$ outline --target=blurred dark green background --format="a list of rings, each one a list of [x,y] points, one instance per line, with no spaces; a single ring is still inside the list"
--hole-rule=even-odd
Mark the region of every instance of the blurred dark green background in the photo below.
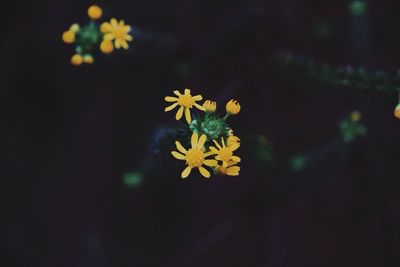
[[[0,212],[0,266],[67,267],[188,266],[269,266],[273,267],[348,266],[400,266],[400,230],[400,122],[392,116],[397,100],[371,95],[337,93],[333,90],[309,90],[310,84],[284,73],[275,59],[279,52],[288,51],[335,65],[352,65],[393,72],[398,68],[398,50],[400,46],[400,2],[396,0],[370,0],[363,15],[352,14],[348,7],[351,1],[323,0],[197,0],[97,1],[104,10],[104,20],[115,16],[133,26],[134,41],[129,51],[120,51],[109,56],[95,54],[95,65],[74,67],[69,64],[74,48],[61,42],[61,34],[73,23],[87,23],[86,9],[94,2],[73,0],[48,1],[7,1],[2,8],[0,74]],[[230,98],[239,99],[243,111],[231,121],[237,134],[242,137],[242,171],[239,177],[213,177],[208,181],[196,174],[183,181],[180,176],[183,166],[174,160],[148,156],[158,127],[174,121],[173,113],[164,113],[164,97],[176,89],[186,88],[218,101],[220,110]],[[345,147],[333,146],[335,153],[325,160],[321,151],[337,139],[337,123],[354,109],[361,110],[368,135]],[[266,136],[274,149],[274,163],[263,163],[255,158],[257,150],[245,142],[259,135]],[[292,172],[286,163],[293,155],[315,150],[316,163],[304,172]],[[142,169],[144,160],[154,169],[145,173],[141,181],[126,184],[125,175]]]

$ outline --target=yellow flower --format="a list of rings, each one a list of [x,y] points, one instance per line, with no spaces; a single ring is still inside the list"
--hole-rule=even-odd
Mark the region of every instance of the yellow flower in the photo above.
[[[111,53],[114,49],[113,45],[111,41],[103,40],[100,45],[100,49],[103,53],[107,54]]]
[[[238,163],[234,161],[230,161],[225,167],[223,165],[219,165],[214,169],[219,173],[220,173],[224,175],[233,176],[237,176],[239,175],[240,167],[238,166],[234,166]]]
[[[203,104],[203,106],[206,110],[206,112],[211,113],[215,112],[217,107],[216,102],[208,100],[206,100]]]
[[[394,114],[395,117],[399,119],[400,119],[400,104],[398,104],[395,109]]]
[[[83,62],[83,57],[79,54],[74,54],[76,55],[72,56],[71,61],[72,64],[78,66],[82,64]]]
[[[229,135],[227,139],[227,145],[228,147],[236,145],[239,145],[240,147],[240,140],[241,142],[240,138],[234,135]]]
[[[70,44],[74,42],[75,40],[75,32],[71,30],[67,30],[69,31],[65,31],[62,36],[62,40],[66,43]]]
[[[235,151],[240,147],[239,143],[232,144],[231,146],[226,146],[223,137],[221,139],[222,143],[222,147],[217,141],[213,140],[213,141],[216,146],[217,147],[210,146],[211,153],[216,154],[216,155],[215,159],[223,162],[222,166],[226,168],[227,167],[229,162],[233,161],[237,163],[241,161],[241,160],[238,156],[234,156],[233,153]]]
[[[88,12],[88,16],[93,19],[95,20],[100,18],[101,17],[103,12],[101,8],[100,7],[96,5],[93,5],[89,7]]]
[[[75,23],[73,24],[72,24],[69,30],[75,33],[77,33],[80,29],[80,28],[79,24]]]
[[[350,115],[350,117],[351,121],[355,122],[359,122],[361,120],[362,116],[360,112],[358,111],[353,111]]]
[[[226,105],[226,109],[227,113],[231,115],[235,115],[239,113],[241,109],[241,107],[239,103],[235,100],[233,100],[233,99],[229,101]]]
[[[210,172],[203,167],[203,164],[210,167],[215,167],[219,163],[215,160],[205,158],[213,154],[211,152],[205,153],[204,145],[207,139],[206,135],[204,133],[199,139],[197,133],[193,133],[191,139],[191,147],[188,151],[182,146],[180,142],[177,141],[175,142],[177,149],[180,152],[172,151],[171,153],[175,158],[181,160],[185,160],[188,166],[184,170],[181,175],[182,179],[188,177],[191,172],[192,168],[198,168],[200,174],[207,178],[211,177],[210,176]]]
[[[203,99],[201,95],[191,96],[191,92],[189,89],[185,89],[184,94],[181,94],[179,91],[175,90],[174,93],[177,97],[173,97],[169,96],[165,97],[165,101],[168,102],[177,102],[165,108],[165,112],[171,111],[172,110],[179,105],[180,107],[177,112],[176,115],[176,120],[180,120],[183,114],[183,111],[185,111],[185,117],[187,122],[191,124],[191,116],[190,109],[194,106],[200,110],[205,111],[207,110],[202,106],[196,103],[196,101],[200,101]]]
[[[115,40],[115,48],[120,49],[122,46],[125,50],[129,48],[128,42],[126,41],[133,41],[133,37],[128,33],[131,31],[131,27],[129,25],[125,25],[124,21],[122,20],[118,22],[115,18],[112,18],[110,22],[104,22],[101,26],[101,31],[105,34],[104,36],[104,40],[111,41]]]
[[[88,64],[93,64],[94,60],[94,58],[90,55],[86,55],[83,57],[83,61]]]

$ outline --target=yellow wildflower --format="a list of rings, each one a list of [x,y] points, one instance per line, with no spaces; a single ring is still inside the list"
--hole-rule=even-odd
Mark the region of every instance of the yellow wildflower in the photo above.
[[[216,147],[211,146],[210,149],[212,153],[216,155],[215,159],[223,162],[222,166],[226,168],[227,167],[229,162],[233,161],[238,163],[242,160],[237,156],[234,156],[233,153],[235,151],[240,147],[239,143],[232,144],[231,146],[226,146],[223,137],[221,139],[222,143],[222,147],[216,140],[212,140],[216,146]]]
[[[240,147],[240,140],[241,142],[240,138],[234,135],[229,135],[227,139],[227,146],[229,147],[235,145],[239,145]]]
[[[79,54],[74,54],[76,55],[72,56],[71,61],[72,64],[78,66],[82,64],[83,62],[83,57]]]
[[[400,119],[400,102],[396,107],[394,112],[394,116],[399,119]]]
[[[66,43],[70,44],[74,42],[75,40],[75,32],[71,30],[67,30],[69,31],[65,31],[62,36],[62,40]]]
[[[240,167],[235,165],[238,163],[234,161],[229,161],[226,166],[220,165],[219,165],[214,169],[219,173],[224,175],[233,176],[237,176],[239,175]]]
[[[177,102],[165,108],[165,112],[171,111],[172,110],[179,105],[180,107],[177,112],[176,115],[176,120],[180,120],[182,116],[184,111],[185,111],[185,117],[187,122],[191,124],[191,115],[190,111],[193,107],[194,106],[200,110],[205,111],[207,110],[202,106],[196,103],[196,101],[200,101],[203,99],[201,95],[192,96],[190,90],[186,88],[183,95],[179,91],[175,90],[174,93],[177,97],[173,97],[169,96],[165,97],[165,101],[168,102]]]
[[[88,12],[88,16],[93,19],[95,20],[100,18],[101,17],[103,12],[101,8],[100,7],[96,5],[93,5],[89,7]]]
[[[236,115],[240,112],[241,108],[240,104],[235,100],[231,99],[233,100],[230,100],[226,105],[226,110],[228,114],[232,115]]]
[[[86,55],[83,57],[83,61],[88,64],[93,64],[94,60],[94,58],[90,55]]]
[[[80,29],[80,28],[79,24],[75,23],[73,24],[72,24],[69,30],[75,33],[77,33]]]
[[[111,41],[115,40],[115,48],[120,49],[121,47],[125,49],[129,48],[128,42],[126,41],[133,41],[133,37],[128,33],[131,31],[131,27],[129,25],[125,25],[124,21],[122,20],[118,22],[115,18],[112,18],[110,22],[104,22],[101,26],[101,31],[105,34],[104,36],[104,40]]]
[[[114,49],[113,45],[111,41],[103,40],[100,45],[100,49],[103,53],[107,54],[111,53]]]
[[[193,133],[191,139],[191,147],[188,151],[182,146],[180,142],[176,141],[175,143],[177,148],[179,152],[173,151],[171,153],[175,158],[181,160],[185,160],[188,166],[184,170],[181,175],[182,179],[188,177],[191,172],[192,168],[198,168],[200,174],[207,178],[211,177],[210,176],[210,172],[203,167],[203,164],[210,167],[215,167],[219,163],[215,160],[205,158],[213,154],[212,152],[205,153],[204,145],[207,139],[206,135],[204,133],[199,139],[197,133]]]
[[[207,110],[205,111],[209,113],[213,113],[215,112],[217,107],[216,102],[208,100],[207,100],[203,103],[203,107]]]

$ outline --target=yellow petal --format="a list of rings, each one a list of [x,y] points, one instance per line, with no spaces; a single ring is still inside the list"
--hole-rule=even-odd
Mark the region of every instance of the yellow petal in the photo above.
[[[168,97],[165,97],[165,101],[168,102],[175,102],[179,99],[175,97],[166,96]]]
[[[101,32],[106,33],[110,32],[112,31],[112,27],[110,23],[106,22],[105,22],[101,24],[100,28]]]
[[[214,144],[216,145],[218,149],[221,149],[222,148],[215,139],[214,141],[213,139]]]
[[[237,150],[240,146],[240,144],[239,143],[235,143],[233,144],[228,148],[230,148],[232,152]]]
[[[194,106],[200,110],[205,111],[206,111],[206,108],[196,103],[194,103]]]
[[[131,31],[131,26],[127,25],[125,27],[124,25],[124,30],[127,34],[128,33]]]
[[[132,41],[133,39],[133,37],[131,35],[127,34],[125,38],[127,41]]]
[[[175,151],[172,151],[171,154],[177,159],[181,160],[185,160],[186,159],[185,156]]]
[[[198,168],[200,173],[206,178],[209,178],[210,176],[210,172],[205,169],[205,168],[201,166]]]
[[[214,167],[218,165],[218,162],[215,160],[204,160],[203,164],[210,167]]]
[[[113,41],[111,40],[115,39],[115,35],[112,33],[108,33],[104,35],[104,40]]]
[[[195,148],[197,146],[198,138],[198,134],[195,132],[192,134],[191,141],[192,148]]]
[[[237,176],[239,175],[240,167],[236,166],[232,166],[234,167],[229,167],[226,172],[228,174],[226,175],[233,176]]]
[[[236,156],[232,156],[232,158],[231,159],[236,162],[241,162],[241,161],[240,157]]]
[[[190,125],[191,121],[191,117],[190,110],[191,109],[187,108],[185,110],[185,116],[186,120]]]
[[[204,158],[206,158],[211,155],[214,155],[216,153],[212,152],[208,152],[204,154]]]
[[[184,92],[185,95],[190,95],[191,91],[190,89],[185,89]]]
[[[175,103],[165,108],[165,112],[167,112],[173,110],[178,104],[179,103]]]
[[[185,168],[181,175],[181,176],[183,179],[188,177],[190,173],[192,168],[188,166],[189,167]]]
[[[176,120],[180,120],[182,117],[184,108],[182,107],[181,106],[176,114]]]
[[[112,18],[111,21],[111,25],[114,27],[118,27],[118,23],[116,19],[114,18]]]
[[[177,90],[174,90],[173,93],[178,96],[179,96],[183,95]]]
[[[218,154],[218,149],[216,149],[216,148],[212,146],[208,148],[211,150],[212,154]]]
[[[120,40],[116,39],[115,42],[115,46],[118,50],[119,48],[120,50],[121,46]]]
[[[121,42],[121,45],[125,50],[129,48],[129,44],[124,40],[119,41]]]
[[[186,154],[187,152],[187,150],[183,147],[179,141],[176,141],[175,143],[177,148],[181,153]]]
[[[204,133],[199,139],[198,143],[197,144],[197,148],[199,149],[203,147],[207,139],[207,137]]]
[[[196,101],[200,101],[204,98],[200,95],[195,95],[197,96],[193,96],[193,99]]]

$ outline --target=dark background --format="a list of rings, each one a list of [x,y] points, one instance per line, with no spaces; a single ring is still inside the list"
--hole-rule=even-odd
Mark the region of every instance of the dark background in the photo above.
[[[74,21],[84,25],[89,1],[49,1],[11,1],[2,7],[0,77],[0,178],[0,266],[82,266],[86,267],[173,266],[400,266],[400,211],[399,183],[400,122],[392,116],[397,100],[353,94],[348,96],[329,91],[308,90],[308,83],[295,82],[277,65],[276,56],[280,51],[289,51],[335,65],[360,65],[376,70],[395,71],[399,61],[400,31],[399,0],[369,0],[367,13],[359,18],[350,14],[348,7],[349,1],[295,0],[196,0],[98,1],[104,10],[104,20],[113,17],[123,19],[134,28],[134,40],[129,51],[119,51],[109,56],[95,54],[95,65],[76,67],[69,65],[74,46],[62,44],[61,35]],[[221,110],[228,99],[236,98],[241,102],[242,112],[231,121],[237,134],[243,138],[241,173],[239,177],[213,177],[209,181],[196,174],[183,181],[179,177],[183,167],[172,159],[153,167],[158,170],[146,176],[139,187],[128,187],[122,182],[124,174],[141,168],[157,127],[174,120],[173,113],[164,113],[164,96],[184,87],[218,101]],[[354,109],[360,110],[368,130],[367,136],[340,150],[333,160],[321,161],[303,174],[292,172],[282,163],[298,152],[317,151],[337,138],[337,122]],[[273,144],[276,164],[263,164],[253,160],[254,149],[246,148],[246,138],[257,134],[265,136]]]

